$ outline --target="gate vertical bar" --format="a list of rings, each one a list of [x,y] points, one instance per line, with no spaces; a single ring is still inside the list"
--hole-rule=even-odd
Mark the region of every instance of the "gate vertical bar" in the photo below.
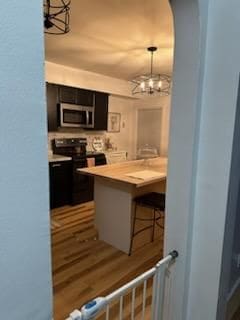
[[[153,284],[152,293],[151,310],[151,320],[155,320],[156,318],[156,296],[157,280],[157,274],[155,273],[153,277]]]
[[[135,298],[136,288],[133,288],[132,293],[132,297],[131,312],[131,320],[134,320],[135,316]]]
[[[165,279],[166,267],[164,264],[160,264],[160,263],[155,267],[157,268],[156,275],[156,297],[154,302],[155,304],[154,312],[154,316],[153,320],[163,320],[163,311],[164,301],[165,283]]]

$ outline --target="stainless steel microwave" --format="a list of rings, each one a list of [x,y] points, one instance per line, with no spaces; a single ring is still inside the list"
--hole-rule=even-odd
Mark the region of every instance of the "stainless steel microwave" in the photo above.
[[[94,107],[90,107],[77,105],[62,103],[60,104],[59,113],[60,127],[79,128],[93,128],[94,126]]]

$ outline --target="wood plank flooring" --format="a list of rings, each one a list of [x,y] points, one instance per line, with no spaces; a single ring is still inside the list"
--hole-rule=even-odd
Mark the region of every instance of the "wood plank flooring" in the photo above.
[[[77,206],[58,208],[51,211],[52,258],[53,282],[54,304],[54,320],[64,320],[72,310],[79,307],[96,296],[102,296],[106,295],[153,266],[162,257],[163,239],[163,234],[152,243],[149,243],[143,247],[134,251],[131,257],[98,239],[97,231],[94,226],[94,206],[92,202]],[[124,306],[126,313],[125,319],[129,319],[129,312],[127,309],[131,303],[127,296]],[[113,306],[112,312],[117,314],[118,306]],[[137,299],[141,301],[141,291],[137,292]],[[147,304],[151,304],[151,298],[149,295]],[[149,281],[148,286],[148,291],[150,292],[151,283]]]

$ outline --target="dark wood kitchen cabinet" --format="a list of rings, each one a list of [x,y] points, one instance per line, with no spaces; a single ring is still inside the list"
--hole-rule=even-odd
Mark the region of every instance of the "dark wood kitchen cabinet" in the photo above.
[[[107,130],[108,116],[108,105],[109,95],[105,93],[97,92],[95,94],[95,109],[94,122],[94,126],[93,130]]]
[[[59,101],[58,96],[58,85],[49,83],[46,83],[46,89],[47,101],[47,105],[48,125],[48,131],[57,131],[58,125],[58,118],[57,105]]]
[[[47,103],[48,125],[48,131],[58,131],[59,125],[59,118],[58,114],[59,110],[59,103],[64,103],[75,104],[85,106],[90,106],[95,107],[94,124],[94,128],[86,130],[107,130],[108,114],[108,108],[109,94],[101,92],[96,92],[89,90],[81,89],[57,84],[47,83],[46,85]]]
[[[50,192],[50,207],[51,209],[66,205],[68,205],[71,203],[71,199],[72,189],[71,191],[72,183],[72,161],[62,161],[60,162],[50,162],[49,165],[49,170]]]
[[[95,95],[94,91],[82,89],[77,89],[77,104],[85,106],[90,106],[90,107],[94,106],[95,102]]]
[[[75,104],[85,106],[94,106],[95,95],[94,91],[82,89],[66,86],[59,85],[59,98],[60,102],[64,103]]]
[[[59,99],[60,103],[66,103],[73,104],[77,104],[77,89],[72,87],[64,86],[60,85],[59,88]]]

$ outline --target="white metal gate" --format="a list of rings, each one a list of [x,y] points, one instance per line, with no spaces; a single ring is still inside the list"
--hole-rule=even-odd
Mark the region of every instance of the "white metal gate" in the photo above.
[[[155,266],[126,284],[105,297],[98,297],[84,305],[80,310],[74,310],[66,320],[86,320],[93,319],[110,320],[114,319],[123,320],[127,319],[134,320],[140,319],[143,320],[163,320],[163,310],[164,294],[166,271],[169,267],[170,263],[174,262],[178,255],[178,251],[172,251],[170,254],[158,262]],[[142,297],[141,306],[141,312],[136,315],[136,291],[139,287],[142,289],[141,299]],[[152,282],[151,289],[151,302],[146,311],[146,307],[147,290],[148,281]],[[125,316],[124,311],[124,297],[126,300],[126,296],[131,299],[129,314]],[[118,308],[117,313],[115,312],[114,316],[111,315],[111,306],[114,304]]]

